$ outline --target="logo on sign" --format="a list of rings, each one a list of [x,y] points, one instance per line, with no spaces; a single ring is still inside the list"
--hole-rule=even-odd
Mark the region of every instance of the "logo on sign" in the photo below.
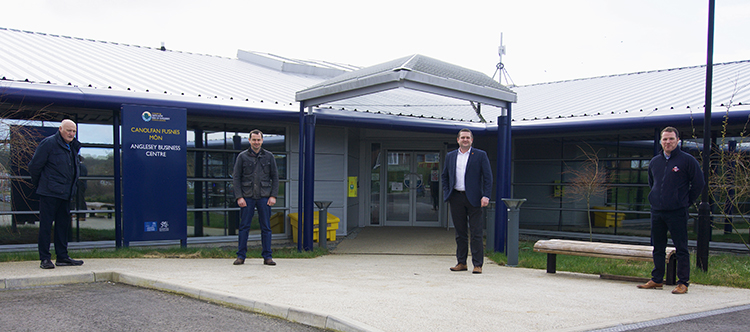
[[[152,117],[152,114],[148,111],[144,111],[141,116],[144,121],[147,122],[151,121]]]
[[[154,222],[144,222],[144,232],[155,232],[157,229],[157,222],[153,221]]]
[[[169,222],[167,221],[162,221],[159,226],[159,232],[168,232],[169,230]]]

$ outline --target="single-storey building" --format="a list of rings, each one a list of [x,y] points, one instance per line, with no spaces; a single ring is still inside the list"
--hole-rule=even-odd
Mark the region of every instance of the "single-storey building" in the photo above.
[[[187,220],[189,237],[236,238],[237,208],[231,193],[231,172],[236,154],[247,147],[248,132],[257,128],[267,134],[264,147],[275,153],[281,179],[273,229],[275,238],[292,238],[291,225],[304,202],[300,197],[333,202],[327,211],[340,220],[335,234],[344,236],[357,227],[450,227],[449,214],[441,196],[439,174],[445,153],[457,147],[455,136],[462,127],[474,131],[475,146],[489,152],[498,190],[491,199],[494,203],[505,197],[527,198],[520,215],[521,228],[529,230],[588,232],[587,205],[566,190],[574,173],[592,153],[611,176],[606,191],[593,197],[592,205],[612,212],[598,212],[597,233],[647,235],[648,210],[646,173],[648,162],[658,149],[657,134],[667,124],[681,129],[684,149],[699,151],[702,142],[706,66],[701,66],[607,76],[520,86],[503,86],[486,75],[421,55],[410,55],[367,68],[327,62],[292,59],[270,54],[239,50],[236,59],[65,36],[0,28],[0,109],[5,126],[56,127],[64,117],[79,123],[79,138],[88,167],[86,203],[114,203],[115,131],[119,129],[118,115],[123,105],[144,105],[187,109]],[[741,142],[750,113],[749,60],[714,65],[712,136]],[[305,115],[314,119],[314,169],[299,161],[306,146]],[[18,205],[3,204],[2,215],[27,222],[29,213]],[[8,157],[3,162],[6,183],[23,182],[23,174],[15,173]],[[303,193],[304,170],[311,170],[312,192]],[[9,134],[3,143],[8,151],[14,143]],[[489,222],[494,222],[495,211],[486,214]],[[504,134],[508,122],[511,135]]]

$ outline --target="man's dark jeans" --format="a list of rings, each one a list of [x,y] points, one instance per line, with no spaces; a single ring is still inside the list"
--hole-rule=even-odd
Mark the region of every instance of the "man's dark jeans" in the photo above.
[[[271,241],[272,233],[270,226],[270,221],[271,207],[267,205],[268,201],[268,197],[256,199],[245,197],[246,207],[241,208],[241,221],[239,229],[239,239],[237,257],[246,259],[247,243],[252,220],[256,207],[258,211],[258,218],[261,230],[262,256],[265,259],[272,259]]]

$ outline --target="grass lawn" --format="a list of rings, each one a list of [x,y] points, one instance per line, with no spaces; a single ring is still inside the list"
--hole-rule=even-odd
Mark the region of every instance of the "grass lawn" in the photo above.
[[[708,271],[704,272],[696,267],[695,255],[691,252],[691,283],[709,285],[745,288],[750,289],[750,256],[746,255],[724,254],[710,254],[708,262]],[[650,262],[564,255],[557,255],[557,271],[577,272],[591,274],[605,274],[638,277],[649,278],[654,265]],[[522,241],[519,245],[519,260],[518,267],[546,270],[546,253],[538,253],[533,251],[534,242]],[[486,256],[502,266],[507,263],[507,257],[503,253],[488,252]]]
[[[71,250],[71,255],[77,259],[98,258],[163,258],[186,259],[221,258],[236,258],[236,247],[213,247],[189,248],[173,247],[171,248],[132,248],[110,249],[76,250]],[[312,258],[328,254],[329,251],[317,248],[311,251],[303,252],[298,252],[296,248],[273,248],[274,258]],[[34,251],[28,252],[0,253],[0,262],[27,261],[31,261],[38,260],[38,253]],[[248,248],[247,258],[261,258],[261,248]]]
[[[11,226],[0,226],[0,244],[34,244],[38,242],[38,237],[39,227],[22,225],[17,227],[18,232],[12,232]],[[115,240],[115,234],[114,230],[104,230],[85,228],[81,228],[79,232],[80,237],[80,241],[92,241]],[[76,230],[72,229],[72,236],[75,240],[76,234]]]
[[[714,254],[710,255],[708,263],[708,272],[703,272],[696,267],[694,254],[691,254],[691,283],[744,288],[750,289],[750,255]],[[75,251],[74,256],[81,259],[90,258],[166,258],[185,259],[208,258],[236,258],[236,247],[205,247],[187,248],[175,247],[167,249],[144,248],[100,249]],[[653,263],[648,262],[562,255],[557,255],[557,270],[593,274],[605,274],[649,278]],[[533,252],[533,242],[523,240],[519,245],[519,267],[538,269],[546,269],[546,254]],[[274,258],[311,258],[328,254],[328,251],[317,248],[309,252],[299,252],[294,248],[274,248]],[[9,244],[11,239],[27,241],[19,243],[36,243],[37,229],[22,232],[23,235],[11,234],[9,228],[0,227],[0,243]],[[38,253],[33,252],[0,253],[0,262],[38,260]],[[99,240],[110,237],[114,239],[114,231],[82,230],[80,238],[84,241]],[[499,264],[503,265],[507,263],[507,257],[503,253],[487,252],[487,257]],[[252,258],[262,258],[260,248],[250,248],[246,256]]]

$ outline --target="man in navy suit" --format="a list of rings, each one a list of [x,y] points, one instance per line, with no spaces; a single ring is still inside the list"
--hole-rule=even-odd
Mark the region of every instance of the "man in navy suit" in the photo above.
[[[453,271],[467,271],[467,259],[469,239],[469,230],[471,234],[471,241],[472,261],[474,268],[472,272],[476,274],[482,273],[482,269],[484,253],[483,238],[482,208],[489,204],[493,179],[489,160],[485,151],[472,147],[473,141],[473,133],[468,129],[460,129],[457,139],[459,149],[452,151],[447,154],[442,173],[442,183],[444,198],[449,203],[456,234],[457,251],[456,249],[457,265],[449,269]]]

